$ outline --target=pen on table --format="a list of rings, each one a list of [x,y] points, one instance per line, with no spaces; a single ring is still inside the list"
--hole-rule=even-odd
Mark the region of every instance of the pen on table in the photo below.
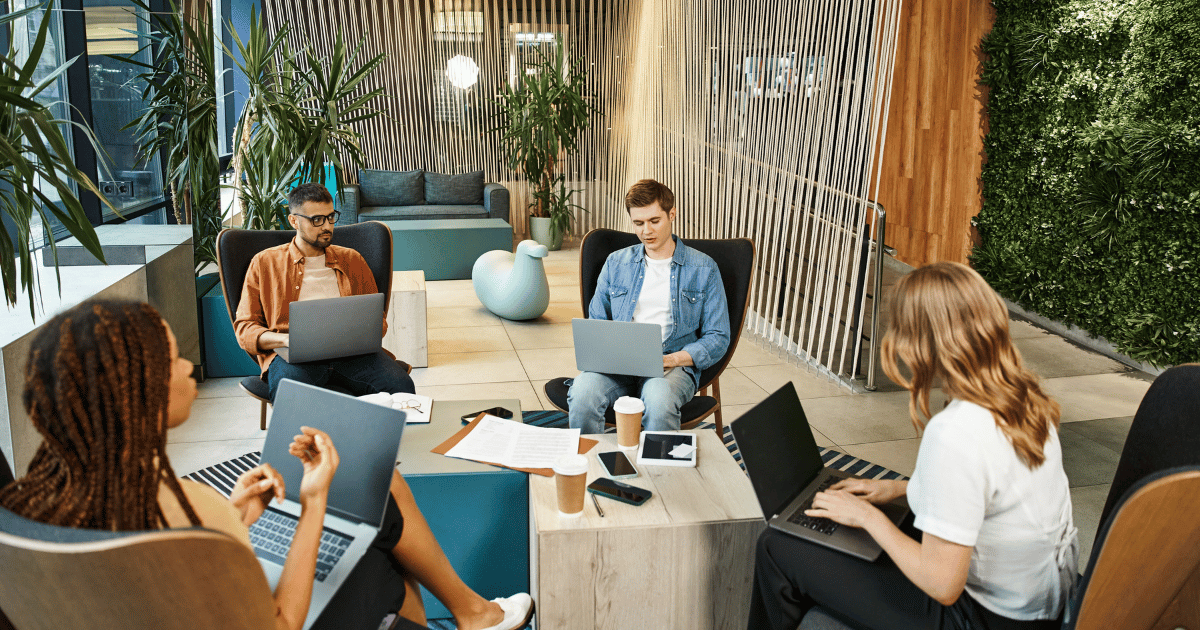
[[[604,517],[605,515],[603,511],[600,507],[597,499],[596,494],[592,493],[591,495],[594,504],[598,513],[599,513],[600,517]]]

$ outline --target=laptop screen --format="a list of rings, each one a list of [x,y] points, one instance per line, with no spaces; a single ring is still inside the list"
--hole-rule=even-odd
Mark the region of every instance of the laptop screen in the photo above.
[[[330,436],[338,453],[340,463],[330,487],[327,508],[328,512],[351,521],[381,526],[405,420],[404,412],[365,401],[347,395],[285,379],[280,384],[263,448],[262,461],[270,464],[284,477],[286,498],[297,501],[304,467],[299,459],[287,452],[294,436],[300,434],[301,425],[322,429]]]
[[[742,458],[766,519],[777,514],[825,468],[819,451],[793,384],[789,382],[731,424],[731,428],[738,445]]]

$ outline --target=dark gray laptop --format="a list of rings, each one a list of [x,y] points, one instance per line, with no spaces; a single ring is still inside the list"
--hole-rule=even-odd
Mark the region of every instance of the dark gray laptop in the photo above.
[[[662,327],[658,324],[646,323],[620,322],[598,319],[586,319],[576,318],[572,320],[573,338],[577,369],[588,372],[645,377],[663,377]]]
[[[304,628],[312,625],[374,540],[383,521],[394,468],[405,423],[404,412],[284,378],[280,385],[274,405],[273,415],[263,447],[261,461],[272,465],[284,478],[286,499],[283,504],[272,503],[250,529],[251,541],[272,589],[277,586],[301,509],[298,500],[304,465],[287,450],[302,426],[317,427],[329,435],[339,455],[340,463],[330,487],[310,606]]]
[[[733,422],[731,427],[747,471],[769,526],[806,540],[870,561],[877,559],[882,550],[876,541],[863,529],[839,525],[827,519],[804,516],[804,510],[810,507],[814,495],[841,480],[855,475],[825,467],[811,430],[793,384],[789,382]],[[897,525],[910,512],[906,501],[902,498],[878,507]]]
[[[382,341],[383,309],[385,296],[381,293],[290,302],[289,307],[289,346],[276,349],[276,353],[287,363],[299,363],[339,358],[373,353],[381,349]]]

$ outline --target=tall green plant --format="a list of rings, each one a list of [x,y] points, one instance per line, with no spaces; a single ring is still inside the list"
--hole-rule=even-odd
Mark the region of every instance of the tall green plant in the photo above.
[[[0,268],[6,304],[11,307],[16,304],[19,291],[29,295],[30,316],[35,316],[35,306],[40,300],[36,267],[31,246],[31,228],[34,215],[49,231],[49,216],[53,216],[90,252],[103,262],[103,255],[99,241],[79,201],[74,185],[91,192],[104,202],[108,203],[91,179],[76,167],[62,130],[70,124],[87,131],[87,138],[97,144],[87,127],[55,118],[48,108],[35,100],[64,73],[74,60],[64,63],[39,80],[35,80],[35,72],[46,46],[50,20],[43,18],[35,38],[28,51],[17,51],[12,37],[0,63],[0,215]],[[0,29],[47,7],[48,2],[0,16]],[[57,268],[57,251],[53,238],[48,238],[50,253],[55,263],[56,279],[62,284]],[[18,62],[23,53],[26,61]]]
[[[249,34],[244,41],[235,30],[234,39],[242,60],[238,65],[250,88],[235,131],[233,168],[236,193],[243,215],[243,226],[264,229],[278,228],[285,213],[280,207],[288,190],[299,177],[325,184],[325,163],[332,164],[337,189],[346,184],[346,172],[356,170],[362,162],[361,136],[352,126],[381,114],[369,105],[382,94],[381,88],[357,95],[361,82],[380,66],[385,56],[381,54],[359,64],[359,59],[366,37],[351,49],[340,32],[336,35],[330,56],[318,57],[309,46],[294,52],[286,42],[291,30],[286,25],[271,36],[252,8]]]
[[[500,133],[500,145],[508,167],[521,173],[534,189],[528,207],[532,216],[551,218],[555,230],[561,234],[569,229],[573,208],[580,208],[569,200],[576,190],[567,190],[564,175],[558,172],[558,165],[577,149],[580,135],[588,126],[592,115],[603,115],[587,92],[581,58],[568,63],[562,39],[558,38],[553,55],[548,55],[539,48],[534,48],[537,58],[532,65],[533,73],[524,74],[515,88],[506,84],[499,100],[500,108],[496,115],[497,126],[491,130]]]
[[[220,183],[216,97],[214,32],[207,1],[201,4],[195,20],[186,20],[173,0],[169,14],[155,14],[144,0],[131,0],[142,12],[137,15],[147,26],[149,43],[138,52],[151,52],[149,64],[127,56],[125,62],[145,69],[139,76],[145,83],[142,114],[125,127],[136,129],[140,158],[147,163],[159,152],[165,153],[167,184],[177,222],[192,224],[196,269],[215,262],[215,239],[221,228]]]

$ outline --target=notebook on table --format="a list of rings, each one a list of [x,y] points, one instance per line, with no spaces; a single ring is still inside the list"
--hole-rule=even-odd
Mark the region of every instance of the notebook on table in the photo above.
[[[332,359],[374,353],[382,347],[384,293],[298,301],[289,303],[289,346],[274,349],[280,358],[289,363],[299,363]]]
[[[272,501],[265,512],[249,529],[252,545],[273,591],[277,586],[301,509],[298,497],[304,465],[287,450],[302,426],[317,428],[328,434],[338,452],[340,463],[330,487],[310,606],[304,628],[312,625],[376,537],[383,521],[394,468],[405,423],[405,413],[328,390],[285,379],[280,384],[261,459],[275,468],[284,478],[286,498],[282,506]]]
[[[617,322],[608,320],[574,318],[572,322],[573,338],[577,368],[581,371],[609,374],[645,377],[662,377],[664,373],[662,346],[662,326],[651,323]]]
[[[731,424],[731,428],[742,456],[742,460],[769,526],[797,537],[870,561],[876,560],[882,551],[878,543],[863,529],[839,525],[829,519],[808,517],[803,512],[810,507],[815,494],[844,479],[856,476],[850,473],[825,467],[811,429],[793,384],[789,382]],[[907,503],[903,498],[878,507],[897,525],[910,512]]]

